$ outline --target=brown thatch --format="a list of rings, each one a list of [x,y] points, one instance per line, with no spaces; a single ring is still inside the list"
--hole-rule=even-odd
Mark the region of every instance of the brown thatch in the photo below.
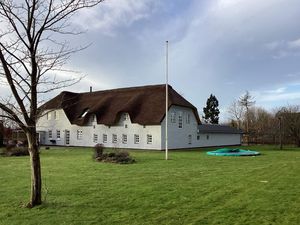
[[[149,86],[135,87],[83,93],[63,92],[40,107],[41,110],[58,109],[62,108],[66,114],[71,123],[82,126],[87,124],[88,120],[91,115],[96,115],[98,124],[113,125],[119,120],[121,114],[125,112],[129,113],[131,121],[142,125],[159,125],[164,118],[165,114],[165,85],[153,85]],[[201,123],[198,114],[196,107],[195,107],[180,95],[169,85],[169,107],[172,105],[187,107],[192,109],[199,125]],[[88,113],[81,119],[82,114],[88,110]]]

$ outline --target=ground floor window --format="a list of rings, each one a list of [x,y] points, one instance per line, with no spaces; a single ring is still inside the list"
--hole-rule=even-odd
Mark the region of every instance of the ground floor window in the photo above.
[[[49,129],[48,134],[49,139],[52,139],[52,130],[50,130]]]
[[[70,131],[69,130],[65,130],[65,141],[66,145],[69,145],[70,143]]]
[[[197,140],[200,140],[200,135],[197,135]]]
[[[60,130],[57,130],[56,133],[57,139],[60,139],[61,135],[60,137]]]
[[[148,134],[147,137],[147,144],[152,144],[152,139],[153,141],[152,136],[153,135]]]
[[[83,132],[82,130],[77,130],[77,140],[82,140]]]
[[[123,144],[127,144],[127,136],[128,135],[124,134],[122,136],[122,142]]]
[[[140,140],[139,135],[135,134],[134,137],[134,142],[135,144],[139,144]]]
[[[209,135],[206,135],[206,139],[209,140],[210,136],[209,138]]]
[[[93,134],[93,142],[96,143],[98,142],[98,135],[97,134]]]
[[[103,143],[107,143],[107,134],[103,134]]]
[[[192,135],[188,135],[188,144],[192,144]]]
[[[117,143],[117,135],[116,134],[112,134],[112,143]]]

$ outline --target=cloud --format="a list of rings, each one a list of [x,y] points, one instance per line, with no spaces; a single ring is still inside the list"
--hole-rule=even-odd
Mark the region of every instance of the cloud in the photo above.
[[[300,49],[300,38],[298,39],[297,39],[293,41],[288,42],[288,47],[292,49]]]
[[[159,1],[143,0],[128,0],[124,1],[116,0],[112,0],[108,1],[105,1],[94,8],[82,10],[77,18],[72,22],[79,25],[84,29],[89,29],[101,31],[102,33],[110,36],[114,36],[119,28],[129,27],[134,23],[141,20],[147,19],[160,5]]]
[[[300,85],[298,84],[296,88],[292,86],[296,85],[295,84],[291,84],[284,87],[282,87],[275,89],[268,90],[256,91],[251,92],[251,93],[257,100],[257,104],[262,106],[271,105],[275,105],[282,106],[289,102],[293,102],[298,103],[296,102],[300,100],[300,93],[299,89]]]

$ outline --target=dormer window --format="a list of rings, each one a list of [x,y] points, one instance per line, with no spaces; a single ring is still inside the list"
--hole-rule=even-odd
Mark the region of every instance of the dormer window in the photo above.
[[[89,109],[85,109],[81,115],[80,118],[84,118],[87,114],[89,111]]]
[[[128,113],[124,113],[123,115],[124,121],[129,120],[129,114]]]
[[[51,112],[48,112],[47,115],[47,120],[51,120]]]

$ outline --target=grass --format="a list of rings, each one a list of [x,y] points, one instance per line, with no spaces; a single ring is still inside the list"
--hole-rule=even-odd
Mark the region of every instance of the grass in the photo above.
[[[189,151],[178,151],[170,152],[170,161],[164,161],[164,152],[130,151],[138,162],[130,165],[122,165],[94,162],[91,157],[92,153],[91,149],[69,148],[42,150],[41,157],[42,163],[44,204],[33,209],[29,209],[21,207],[29,199],[30,185],[30,166],[28,157],[0,157],[0,224],[10,225],[15,224],[122,224],[138,225],[167,224],[266,224],[295,225],[300,223],[300,148],[287,148],[281,151],[271,146],[257,146],[249,148],[260,150],[263,154],[258,157],[225,157],[209,156],[205,154],[205,150]]]

